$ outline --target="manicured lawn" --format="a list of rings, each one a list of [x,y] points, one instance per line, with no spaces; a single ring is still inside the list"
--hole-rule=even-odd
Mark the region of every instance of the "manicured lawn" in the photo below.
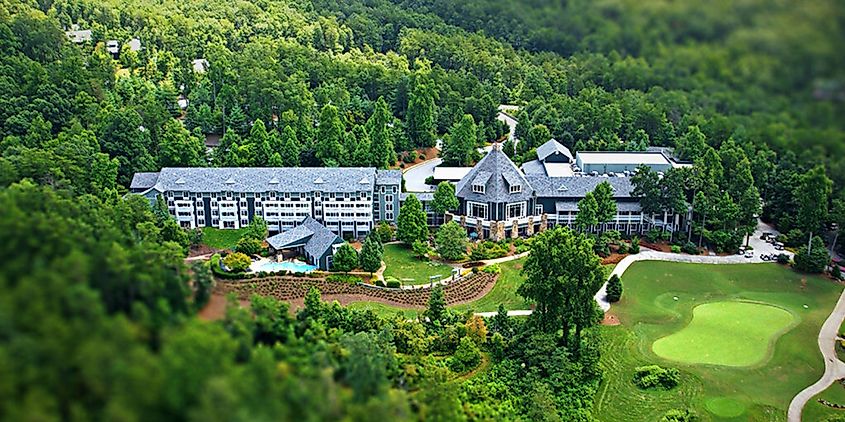
[[[800,274],[775,264],[711,265],[652,262],[639,262],[632,265],[622,277],[624,292],[621,300],[611,310],[623,325],[599,328],[603,338],[601,363],[605,371],[605,380],[595,400],[594,414],[600,421],[657,421],[670,409],[692,408],[702,420],[785,420],[787,405],[794,395],[817,379],[824,370],[821,355],[815,346],[820,327],[836,302],[842,287],[825,279]],[[686,363],[662,358],[653,352],[652,346],[657,340],[675,333],[683,333],[693,319],[693,309],[702,304],[733,302],[738,301],[770,304],[789,313],[794,319],[790,328],[774,341],[774,350],[756,361],[748,359],[743,362],[752,366],[734,366]],[[681,369],[681,384],[671,391],[641,391],[631,381],[635,367],[652,363]],[[725,354],[738,339],[730,338],[740,336],[720,312],[716,312],[720,324],[727,324],[721,334],[703,333],[719,342]],[[748,312],[760,312],[750,308],[733,317],[740,319],[748,317]],[[688,346],[687,354],[699,353]],[[774,319],[783,324],[782,314]]]
[[[430,261],[423,261],[415,256],[410,248],[402,244],[389,244],[385,246],[383,260],[386,265],[384,276],[397,278],[404,284],[425,284],[430,282],[429,276],[440,275],[443,279],[451,277],[452,267],[438,262]]]
[[[209,227],[205,227],[203,230],[203,243],[208,246],[215,249],[229,249],[234,248],[238,241],[242,236],[246,230],[245,228],[234,230],[231,229],[225,230]]]
[[[453,307],[456,310],[463,311],[471,309],[475,312],[482,312],[497,311],[499,304],[503,304],[508,310],[529,309],[531,305],[516,293],[517,289],[522,283],[524,279],[520,273],[526,258],[519,259],[498,264],[502,272],[492,290],[486,295],[475,301]]]
[[[654,341],[652,348],[654,353],[663,358],[691,364],[709,364],[733,366],[748,366],[759,362],[766,358],[775,339],[796,321],[790,313],[780,308],[765,304],[746,302],[724,301],[699,305],[694,308],[691,322],[680,331]]]
[[[845,417],[845,410],[832,408],[818,402],[818,399],[823,399],[829,402],[845,406],[845,386],[839,382],[835,382],[824,391],[808,401],[803,411],[802,415],[803,421],[822,421],[832,416]]]

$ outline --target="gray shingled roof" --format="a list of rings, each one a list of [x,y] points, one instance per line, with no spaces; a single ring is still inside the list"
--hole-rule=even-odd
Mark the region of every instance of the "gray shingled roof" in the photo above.
[[[577,200],[573,199],[572,200],[558,201],[555,202],[555,211],[559,212],[566,211],[578,211]],[[626,202],[617,202],[617,210],[623,212],[627,212],[632,211],[637,212],[641,211],[641,207],[639,202]]]
[[[373,191],[376,175],[376,168],[289,168],[270,167],[266,168],[162,168],[159,174],[156,186],[161,191],[216,192],[263,192],[268,191],[301,192],[321,191],[328,192],[342,192]]]
[[[574,160],[572,155],[568,148],[559,143],[555,139],[551,139],[537,148],[536,151],[539,160],[543,161],[549,156],[556,153],[564,155],[568,158],[570,162]]]
[[[520,168],[526,175],[546,175],[545,165],[539,160],[531,160],[533,161],[528,161],[522,164]]]
[[[276,250],[304,245],[305,252],[320,259],[334,244],[344,243],[342,239],[311,217],[306,217],[298,226],[292,229],[268,238],[267,242]]]
[[[140,172],[134,174],[129,188],[133,190],[138,189],[148,189],[152,187],[156,184],[159,174],[158,172]]]
[[[402,172],[399,170],[376,170],[376,184],[381,185],[401,185],[402,177]]]
[[[498,146],[494,145],[490,152],[478,162],[466,176],[459,181],[456,188],[456,196],[466,200],[485,202],[510,202],[526,200],[533,196],[533,189],[530,183],[514,164]],[[518,182],[523,186],[521,192],[511,194],[505,174],[512,183]],[[472,185],[483,181],[486,193],[482,194],[472,192]]]
[[[629,178],[621,177],[601,177],[585,176],[563,177],[550,177],[534,175],[528,175],[527,178],[536,191],[538,197],[573,198],[583,198],[588,192],[592,192],[599,183],[606,181],[613,187],[614,197],[621,198],[628,198],[632,197],[633,187]]]

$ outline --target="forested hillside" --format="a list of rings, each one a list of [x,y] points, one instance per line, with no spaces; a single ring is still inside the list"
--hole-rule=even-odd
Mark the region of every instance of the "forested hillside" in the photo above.
[[[209,268],[182,263],[190,238],[167,216],[153,211],[144,200],[125,194],[133,173],[169,166],[396,166],[409,151],[430,147],[441,137],[451,157],[471,158],[476,146],[502,138],[507,130],[496,118],[498,104],[519,104],[518,146],[505,145],[517,163],[536,158],[535,148],[552,137],[574,150],[638,150],[650,146],[672,147],[703,172],[667,178],[669,187],[641,180],[642,195],[665,209],[693,202],[698,236],[720,250],[739,245],[763,199],[762,215],[801,242],[823,222],[845,220],[845,116],[845,12],[839,2],[612,0],[608,1],[478,0],[258,0],[0,0],[0,246],[4,260],[0,277],[0,420],[541,420],[588,421],[600,376],[592,297],[571,312],[579,318],[578,335],[540,318],[514,322],[503,315],[491,320],[448,312],[434,299],[424,321],[407,321],[321,303],[313,293],[295,317],[277,301],[255,297],[250,311],[232,308],[223,322],[205,324],[195,317],[210,284]],[[810,186],[824,186],[832,179],[832,202],[803,194]],[[91,31],[91,40],[73,44],[64,33],[73,27]],[[797,208],[825,208],[822,219],[798,219]],[[207,154],[204,142],[219,135],[220,145]],[[488,364],[486,372],[473,378],[465,369]],[[115,56],[106,50],[109,39],[123,46]],[[130,38],[140,39],[139,51],[128,47]],[[842,214],[828,217],[828,205]]]

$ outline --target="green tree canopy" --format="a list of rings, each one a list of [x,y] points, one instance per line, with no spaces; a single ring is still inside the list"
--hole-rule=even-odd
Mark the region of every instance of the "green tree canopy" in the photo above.
[[[450,221],[439,228],[435,236],[436,251],[442,258],[454,261],[465,257],[467,245],[467,235],[466,230],[454,221]]]
[[[398,217],[397,238],[406,244],[411,245],[416,241],[427,242],[428,238],[428,230],[426,216],[419,201],[414,194],[409,194],[400,209]]]

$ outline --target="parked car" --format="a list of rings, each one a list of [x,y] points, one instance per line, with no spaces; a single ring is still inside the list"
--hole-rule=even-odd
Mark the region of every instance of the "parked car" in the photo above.
[[[747,251],[744,256],[746,257],[744,258],[752,258],[754,255],[753,251]]]
[[[774,244],[774,248],[777,250],[784,250],[784,244],[781,242],[775,242]]]

